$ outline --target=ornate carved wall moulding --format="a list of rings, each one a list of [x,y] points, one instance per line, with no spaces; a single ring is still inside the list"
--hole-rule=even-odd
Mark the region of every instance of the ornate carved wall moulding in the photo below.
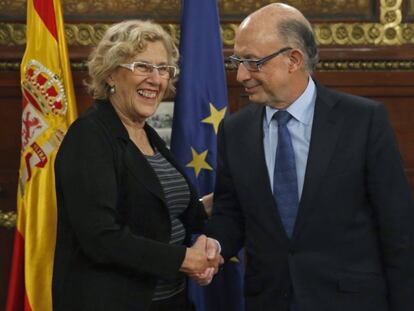
[[[0,211],[0,227],[11,228],[15,227],[16,223],[16,213],[12,211],[10,212],[5,212],[1,210]]]
[[[320,46],[340,45],[344,46],[363,45],[398,45],[414,43],[414,23],[402,23],[402,0],[380,0],[380,23],[313,23],[317,41]],[[98,42],[109,25],[104,23],[88,24],[84,23],[78,24],[65,23],[65,30],[69,46],[94,46]],[[9,46],[24,45],[26,28],[25,24],[13,23],[0,23],[0,45]],[[223,44],[226,46],[232,46],[234,42],[235,32],[238,26],[238,24],[222,22],[221,29]],[[179,40],[179,24],[167,23],[162,25],[175,39],[177,43]],[[265,1],[261,1],[264,6]]]

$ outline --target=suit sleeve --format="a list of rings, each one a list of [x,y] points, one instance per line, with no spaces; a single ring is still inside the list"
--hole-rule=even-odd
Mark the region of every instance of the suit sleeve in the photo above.
[[[234,182],[230,171],[229,162],[232,155],[227,152],[226,145],[225,122],[223,121],[220,126],[218,136],[218,146],[217,173],[216,184],[214,194],[214,203],[212,215],[206,226],[206,235],[214,238],[220,242],[222,249],[222,255],[226,260],[233,256],[235,256],[243,245],[244,239],[244,219],[241,207],[234,186]]]
[[[412,195],[404,172],[403,165],[395,138],[389,122],[384,106],[378,104],[373,114],[368,144],[367,165],[367,181],[370,199],[375,210],[377,219],[384,265],[388,284],[390,306],[392,311],[408,311],[413,309],[414,303],[414,205]]]
[[[89,259],[97,264],[114,266],[131,271],[137,274],[147,274],[161,276],[175,275],[178,271],[184,258],[186,250],[184,246],[178,246],[162,243],[139,236],[133,234],[128,227],[117,221],[118,187],[113,148],[102,126],[91,120],[80,119],[74,124],[64,139],[55,164],[59,212],[59,222],[66,223],[65,228],[73,231],[75,238],[79,243],[81,249]]]

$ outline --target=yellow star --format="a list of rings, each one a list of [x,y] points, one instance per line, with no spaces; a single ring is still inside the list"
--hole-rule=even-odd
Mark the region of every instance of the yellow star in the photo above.
[[[213,125],[215,133],[217,134],[219,125],[224,116],[226,111],[226,107],[222,108],[221,110],[217,110],[212,103],[209,103],[210,107],[210,116],[202,120],[203,123],[209,123]]]
[[[206,150],[203,152],[199,154],[192,148],[191,147],[192,155],[193,159],[185,166],[194,168],[196,176],[197,178],[199,174],[201,170],[202,169],[213,170],[211,166],[205,161],[206,155],[207,157],[208,150]]]

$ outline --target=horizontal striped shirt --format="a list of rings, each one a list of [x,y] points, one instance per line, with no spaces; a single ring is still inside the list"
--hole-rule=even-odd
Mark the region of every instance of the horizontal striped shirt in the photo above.
[[[154,170],[158,178],[163,189],[167,207],[169,211],[171,223],[171,233],[170,244],[182,245],[185,238],[185,230],[184,226],[178,217],[182,214],[189,204],[190,198],[190,192],[186,181],[182,175],[161,153],[157,152],[152,156],[145,156]],[[169,298],[184,290],[185,286],[185,278],[183,274],[178,273],[175,278],[165,279],[159,279],[154,292],[152,300],[155,301]]]

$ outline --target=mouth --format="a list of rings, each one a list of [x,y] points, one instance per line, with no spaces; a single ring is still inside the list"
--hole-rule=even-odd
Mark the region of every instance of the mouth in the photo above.
[[[260,86],[258,85],[249,86],[245,85],[245,92],[249,94],[252,94],[256,92],[258,87]]]
[[[146,99],[153,99],[157,97],[158,93],[158,91],[151,90],[145,89],[139,89],[137,92],[140,96]]]

